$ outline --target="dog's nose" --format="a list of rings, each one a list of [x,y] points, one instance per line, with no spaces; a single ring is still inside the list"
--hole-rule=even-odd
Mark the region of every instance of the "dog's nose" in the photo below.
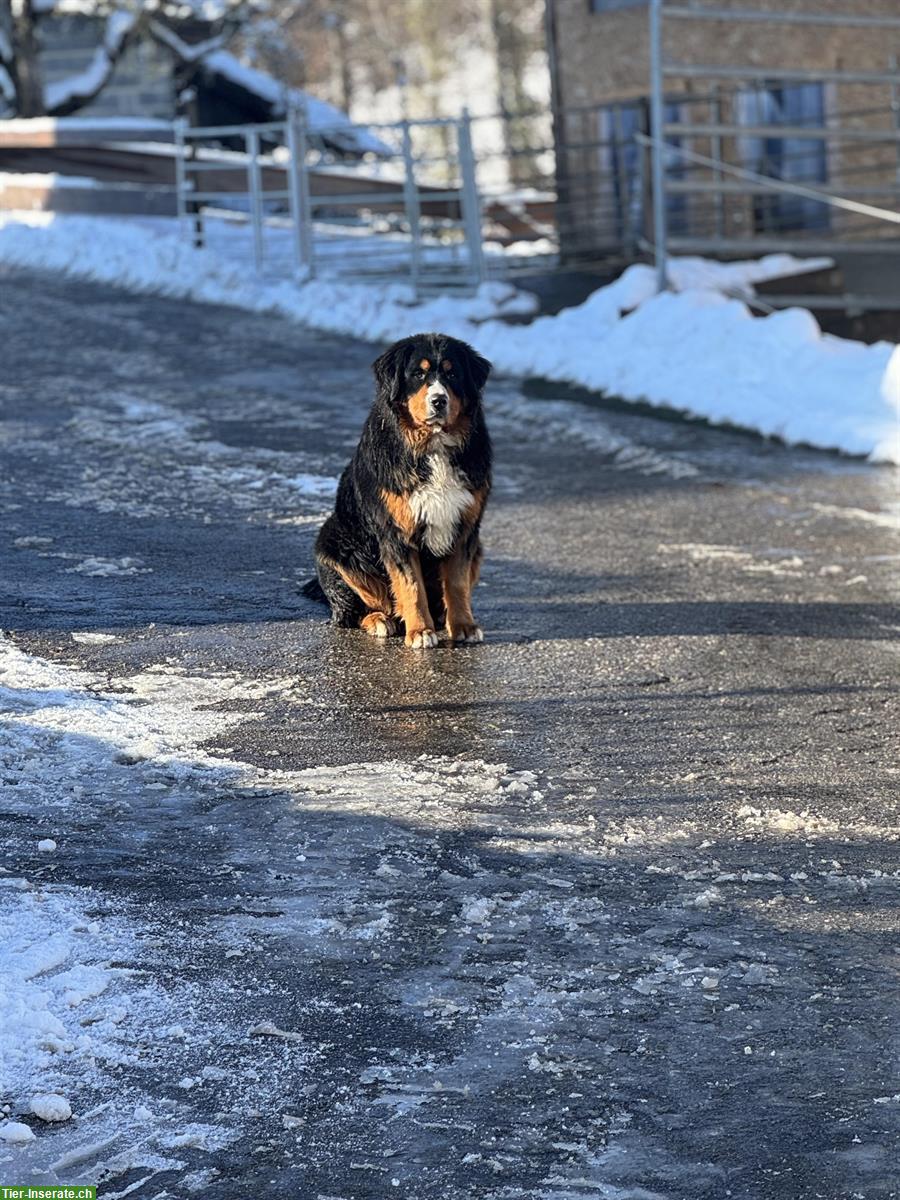
[[[430,408],[435,415],[443,414],[447,411],[448,398],[445,392],[431,392],[428,397]]]

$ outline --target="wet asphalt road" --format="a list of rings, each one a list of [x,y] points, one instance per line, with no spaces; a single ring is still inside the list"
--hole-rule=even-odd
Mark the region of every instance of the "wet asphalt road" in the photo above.
[[[143,1052],[75,1098],[76,1113],[149,1095],[168,1111],[220,1126],[229,1136],[157,1158],[124,1126],[117,1143],[70,1161],[106,1195],[248,1197],[690,1200],[873,1200],[900,1195],[898,748],[898,500],[895,472],[542,387],[495,380],[486,401],[496,447],[497,483],[485,525],[486,565],[475,608],[488,637],[484,646],[421,653],[330,628],[299,594],[328,485],[351,451],[368,401],[371,345],[303,331],[283,321],[22,273],[1,274],[7,368],[0,383],[0,626],[26,652],[92,672],[109,692],[153,707],[132,681],[149,670],[241,683],[204,701],[224,718],[194,769],[171,778],[154,759],[121,763],[96,744],[96,769],[60,819],[67,851],[50,865],[34,853],[34,819],[7,795],[0,812],[6,867],[47,884],[89,887],[98,909],[127,915],[146,935],[131,965],[213,1035]],[[108,1133],[100,1115],[49,1135],[28,1160],[34,1180],[52,1177],[51,1161]],[[228,1070],[188,1093],[174,1084],[203,1061]],[[294,1038],[248,1032],[264,1022]]]

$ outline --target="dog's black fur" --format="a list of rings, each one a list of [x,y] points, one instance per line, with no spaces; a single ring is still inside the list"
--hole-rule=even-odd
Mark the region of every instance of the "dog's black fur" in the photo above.
[[[480,400],[491,365],[465,342],[436,333],[411,336],[396,343],[375,361],[376,396],[353,458],[340,478],[334,512],[321,528],[315,548],[318,581],[311,581],[303,590],[309,597],[328,600],[335,625],[360,626],[375,637],[398,633],[398,619],[405,626],[406,644],[420,648],[437,645],[437,629],[443,627],[451,641],[481,640],[481,632],[473,619],[469,595],[477,576],[481,555],[479,529],[491,482],[491,447]]]

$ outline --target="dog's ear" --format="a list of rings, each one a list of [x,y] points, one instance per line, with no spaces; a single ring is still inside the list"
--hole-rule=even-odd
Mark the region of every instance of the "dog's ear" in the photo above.
[[[472,385],[472,390],[479,395],[483,390],[492,369],[491,363],[471,347],[467,345],[465,349],[465,361]]]
[[[399,398],[406,357],[407,347],[405,342],[397,342],[373,362],[372,367],[377,383],[379,394],[392,403]]]

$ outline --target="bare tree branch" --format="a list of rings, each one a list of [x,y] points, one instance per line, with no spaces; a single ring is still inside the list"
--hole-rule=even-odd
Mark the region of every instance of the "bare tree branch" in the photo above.
[[[158,20],[152,20],[149,25],[150,36],[173,52],[180,62],[187,64],[197,63],[208,54],[223,47],[234,34],[231,30],[223,31],[198,43],[188,43],[172,28]]]

